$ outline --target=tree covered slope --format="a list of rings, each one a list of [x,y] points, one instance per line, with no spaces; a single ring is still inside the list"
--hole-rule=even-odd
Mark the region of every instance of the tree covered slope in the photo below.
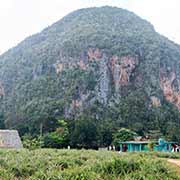
[[[75,130],[77,124],[83,121],[83,130],[92,128],[94,133],[100,135],[93,141],[100,141],[102,144],[110,141],[113,131],[120,127],[124,127],[132,129],[141,135],[147,134],[155,131],[171,139],[180,141],[179,135],[180,131],[179,115],[180,103],[180,46],[170,41],[166,38],[156,33],[152,25],[131,12],[119,8],[109,7],[103,7],[99,8],[93,8],[83,9],[73,12],[51,26],[39,33],[27,38],[17,46],[11,49],[0,57],[0,90],[1,100],[0,107],[1,113],[0,120],[1,124],[7,128],[18,128],[22,134],[27,133],[37,133],[41,124],[44,132],[55,130],[58,119],[65,119],[72,123],[71,128],[72,135]]]

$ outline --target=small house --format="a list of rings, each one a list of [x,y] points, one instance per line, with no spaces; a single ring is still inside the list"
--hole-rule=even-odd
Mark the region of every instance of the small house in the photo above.
[[[18,133],[18,131],[14,130],[0,130],[0,148],[12,148],[16,149],[21,148],[23,147],[20,137]]]
[[[151,151],[151,150],[155,151],[170,152],[175,151],[175,147],[178,146],[175,144],[177,144],[176,142],[172,142],[164,141],[163,139],[159,139],[159,141],[153,141],[155,142],[149,141],[131,141],[119,142],[120,150],[122,152],[138,152],[145,151],[143,152]]]
[[[118,143],[120,144],[120,151],[123,152],[127,152],[142,151],[148,151],[148,146],[149,142],[147,141],[125,141],[127,142],[122,142]]]

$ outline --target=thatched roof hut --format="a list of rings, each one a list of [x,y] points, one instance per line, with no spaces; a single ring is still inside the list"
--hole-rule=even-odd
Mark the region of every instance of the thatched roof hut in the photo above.
[[[18,131],[14,130],[0,130],[0,148],[21,148],[23,147],[20,137],[18,133]]]

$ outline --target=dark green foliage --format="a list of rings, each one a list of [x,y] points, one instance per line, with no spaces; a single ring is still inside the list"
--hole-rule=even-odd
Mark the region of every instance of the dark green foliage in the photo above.
[[[60,148],[67,147],[67,143],[62,136],[62,135],[57,132],[53,132],[46,134],[43,138],[44,146],[42,147],[55,148]]]
[[[38,137],[33,137],[29,134],[27,134],[22,137],[23,147],[31,150],[37,149],[42,147],[43,146],[43,142],[41,137],[40,136]]]
[[[69,132],[67,127],[67,123],[63,120],[59,120],[58,123],[58,127],[55,132],[51,132],[44,135],[42,139],[43,145],[43,147],[56,148],[63,148],[68,146],[69,142]]]
[[[73,127],[74,126],[71,130],[72,131],[70,139],[70,143],[73,147],[84,148],[97,148],[99,144],[98,143],[98,131],[97,126],[93,119],[81,118],[83,119],[75,120]]]
[[[3,115],[0,115],[0,129],[4,129],[5,128],[4,119]]]
[[[116,145],[118,145],[120,141],[123,142],[127,141],[134,140],[135,136],[136,136],[138,135],[134,132],[128,129],[122,128],[120,129],[115,133],[113,135],[113,143]]]

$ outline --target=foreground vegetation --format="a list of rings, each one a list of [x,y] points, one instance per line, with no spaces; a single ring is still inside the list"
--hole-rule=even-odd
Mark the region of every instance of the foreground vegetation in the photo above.
[[[104,151],[80,150],[72,150],[42,149],[30,151],[25,149],[17,151],[11,150],[0,150],[0,180],[22,180],[26,179],[31,180],[95,180],[113,180],[124,179],[128,180],[132,179],[137,180],[150,180],[157,179],[155,180],[175,179],[173,180],[179,179],[177,174],[173,171],[169,164],[162,160],[156,157],[159,154],[147,153],[134,153],[130,155],[125,153],[117,153]]]

